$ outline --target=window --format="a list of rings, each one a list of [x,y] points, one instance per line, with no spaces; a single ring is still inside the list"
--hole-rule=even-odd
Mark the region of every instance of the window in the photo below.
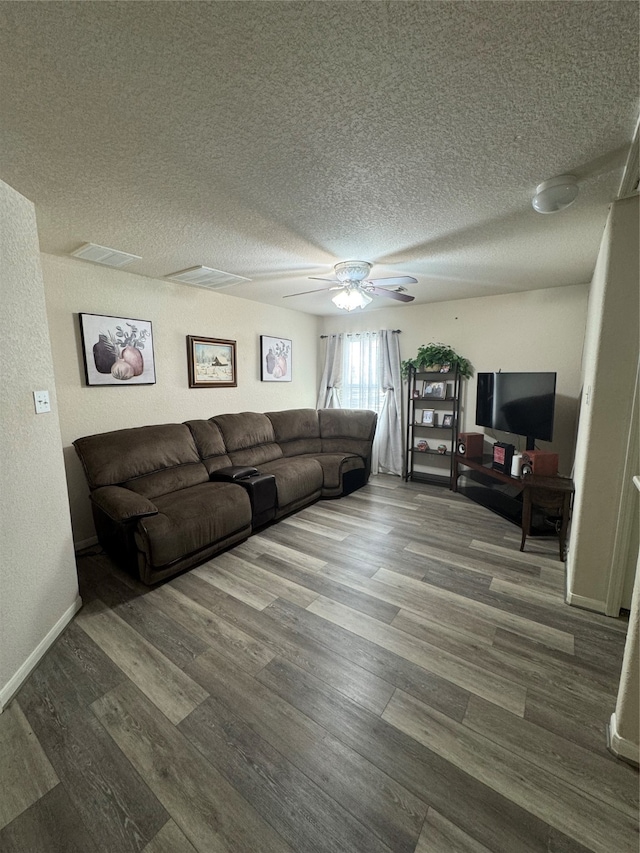
[[[367,409],[375,411],[380,415],[373,443],[371,469],[373,473],[382,472],[401,475],[403,466],[403,450],[401,404],[401,364],[398,338],[399,330],[381,330],[380,332],[342,333],[328,336],[324,367],[319,390],[317,408]]]
[[[385,396],[380,380],[379,338],[376,333],[365,332],[358,335],[351,335],[345,339],[343,350],[342,381],[342,386],[339,393],[341,408],[374,410],[380,414]]]

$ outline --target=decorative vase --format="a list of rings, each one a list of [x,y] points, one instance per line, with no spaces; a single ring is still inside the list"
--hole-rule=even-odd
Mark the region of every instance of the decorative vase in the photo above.
[[[99,340],[93,347],[93,354],[95,366],[97,371],[102,374],[109,374],[117,358],[113,347],[103,340]]]
[[[141,352],[136,346],[125,346],[120,357],[132,367],[134,376],[138,376],[142,374],[144,370],[144,360]]]

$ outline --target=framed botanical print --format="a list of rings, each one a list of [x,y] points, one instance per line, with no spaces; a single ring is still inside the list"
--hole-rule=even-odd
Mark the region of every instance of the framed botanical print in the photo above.
[[[80,313],[79,317],[86,382],[90,386],[120,386],[148,384],[155,384],[156,380],[152,326],[150,321],[107,315]]]
[[[269,336],[261,336],[261,381],[278,382],[287,382],[292,380],[292,340]]]

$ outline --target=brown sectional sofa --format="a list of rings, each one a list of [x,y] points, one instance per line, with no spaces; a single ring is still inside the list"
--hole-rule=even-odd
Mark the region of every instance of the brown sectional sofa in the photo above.
[[[147,584],[156,583],[205,560],[244,539],[267,519],[277,519],[324,497],[338,497],[359,488],[368,481],[377,415],[370,411],[330,409],[299,409],[278,412],[225,414],[206,420],[133,428],[79,438],[74,443],[87,477],[98,538],[105,550]]]

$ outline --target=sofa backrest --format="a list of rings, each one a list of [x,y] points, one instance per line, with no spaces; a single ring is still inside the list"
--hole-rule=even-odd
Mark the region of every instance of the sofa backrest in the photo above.
[[[233,464],[227,453],[223,436],[218,426],[212,419],[207,420],[193,420],[185,422],[193,437],[198,451],[209,473]]]
[[[295,409],[283,411],[265,413],[273,425],[275,438],[285,457],[303,454],[320,453],[322,449],[318,414],[315,409]]]
[[[156,425],[120,430],[79,438],[73,443],[83,465],[90,489],[111,485],[122,485],[150,499],[207,481],[214,470],[231,465],[260,465],[281,457],[309,453],[354,453],[363,457],[368,470],[377,417],[374,412],[359,410],[322,409],[299,409],[265,414],[251,412],[219,415],[207,420],[196,420],[181,424]]]
[[[233,465],[241,465],[256,466],[282,457],[283,453],[280,447],[276,442],[273,425],[267,416],[261,413],[246,412],[244,413],[218,415],[211,419],[220,428],[228,455]]]
[[[370,463],[371,449],[377,421],[377,414],[370,410],[319,409],[318,414],[322,447],[322,452],[351,452],[361,456]]]
[[[72,442],[81,460],[91,490],[108,485],[122,485],[151,499],[158,496],[204,482],[209,479],[208,472],[200,457],[189,428],[182,424],[165,424],[126,429],[84,437]]]

